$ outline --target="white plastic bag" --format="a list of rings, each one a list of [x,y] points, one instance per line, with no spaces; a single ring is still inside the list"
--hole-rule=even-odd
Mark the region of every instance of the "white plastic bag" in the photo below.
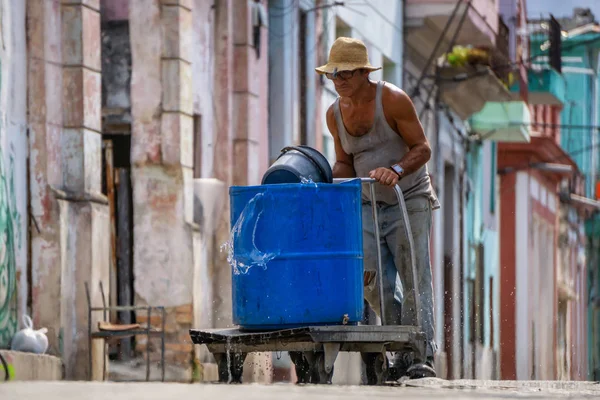
[[[25,328],[17,332],[13,338],[11,344],[11,350],[25,352],[40,354],[44,354],[48,348],[47,328],[42,328],[38,330],[34,330],[31,318],[27,315],[23,315],[23,324]]]

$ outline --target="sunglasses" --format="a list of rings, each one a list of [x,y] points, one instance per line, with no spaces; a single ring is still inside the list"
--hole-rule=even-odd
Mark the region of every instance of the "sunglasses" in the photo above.
[[[354,76],[355,72],[359,71],[361,70],[355,70],[351,71],[337,71],[333,73],[327,73],[325,74],[328,79],[333,80],[338,78],[342,80],[347,80]]]

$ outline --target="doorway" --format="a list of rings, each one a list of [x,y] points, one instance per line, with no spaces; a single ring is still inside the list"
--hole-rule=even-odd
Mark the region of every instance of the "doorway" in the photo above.
[[[110,246],[111,250],[110,261],[110,306],[133,306],[133,201],[132,197],[130,153],[131,145],[131,134],[120,134],[108,135],[104,134],[103,139],[103,155],[102,159],[103,167],[103,192],[107,197],[109,202],[110,224]],[[124,338],[119,341],[117,346],[109,346],[111,359],[126,360],[132,358],[132,338]],[[122,311],[109,316],[111,320],[121,324],[132,324],[135,320],[135,313]]]
[[[443,224],[443,231],[444,293],[444,300],[443,304],[444,310],[444,351],[446,352],[447,362],[448,379],[453,379],[458,377],[458,372],[455,366],[456,357],[460,355],[455,352],[455,343],[458,339],[455,329],[454,315],[453,311],[459,300],[455,295],[454,284],[454,262],[455,224],[455,197],[454,192],[456,183],[455,178],[455,169],[451,164],[445,164],[444,171],[443,202],[442,206],[444,219]]]

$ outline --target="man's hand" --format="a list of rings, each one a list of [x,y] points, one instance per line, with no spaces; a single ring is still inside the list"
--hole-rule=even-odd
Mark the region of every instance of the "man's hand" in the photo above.
[[[376,179],[380,183],[384,185],[391,186],[395,186],[399,179],[398,175],[394,171],[389,168],[379,167],[369,173],[370,178]]]

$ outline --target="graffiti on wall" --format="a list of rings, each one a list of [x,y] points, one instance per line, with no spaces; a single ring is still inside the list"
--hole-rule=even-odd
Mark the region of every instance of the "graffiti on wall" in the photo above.
[[[10,168],[6,170],[4,164],[3,150],[0,146],[0,349],[9,347],[11,339],[18,329],[17,316],[17,299],[16,258],[16,250],[20,243],[15,243],[15,237],[21,237],[15,228],[21,226],[18,222],[21,216],[17,213],[14,183],[14,157],[10,156]]]
[[[26,150],[26,118],[22,87],[24,81],[23,68],[25,60],[18,51],[13,53],[13,48],[26,49],[24,32],[10,21],[18,14],[24,15],[24,3],[1,0],[0,38],[0,348],[7,348],[18,327],[18,271],[25,262],[21,263],[20,252],[26,228],[22,226],[21,213],[26,213],[21,200],[17,202],[15,184],[25,183],[26,178],[25,165],[16,172],[15,165],[24,158]],[[16,173],[19,179],[15,182]],[[5,46],[10,42],[12,46]]]

